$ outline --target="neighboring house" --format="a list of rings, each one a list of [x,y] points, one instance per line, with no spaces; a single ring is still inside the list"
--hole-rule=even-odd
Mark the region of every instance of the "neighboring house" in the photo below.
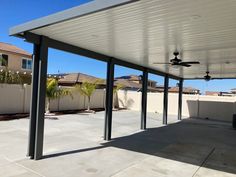
[[[183,87],[183,94],[200,95],[198,94],[200,94],[200,90],[192,87]],[[179,87],[170,87],[168,91],[171,93],[179,93]]]
[[[220,92],[211,91],[207,91],[206,90],[205,95],[210,96],[220,96]]]
[[[210,96],[234,96],[234,93],[230,92],[232,93],[226,92],[221,92],[211,91],[207,91],[206,90],[205,95]]]
[[[142,89],[142,85],[138,83],[134,82],[124,79],[115,79],[114,84],[115,85],[122,85],[122,89],[126,90],[139,91]]]
[[[231,89],[231,93],[234,95],[236,95],[236,88],[232,88],[234,89]]]
[[[80,84],[84,82],[95,83],[93,82],[99,81],[98,88],[106,88],[106,80],[100,78],[85,74],[81,73],[69,73],[65,74],[51,74],[47,76],[50,77],[58,78],[58,84],[61,86],[68,86],[72,87],[76,85],[76,84]],[[114,86],[121,85],[122,85],[122,90],[141,91],[142,91],[142,81],[140,80],[141,76],[130,75],[132,76],[126,76],[118,77],[114,79]],[[164,86],[159,85],[158,87],[156,84],[158,82],[149,80],[148,91],[151,92],[163,92],[164,90]],[[191,87],[184,87],[183,89],[183,93],[186,94],[200,94],[200,91]],[[178,87],[169,87],[169,92],[176,93],[180,92]]]
[[[101,88],[105,88],[105,81],[99,78],[92,76],[81,73],[69,73],[67,74],[52,74],[47,76],[50,77],[54,77],[58,78],[58,84],[62,86],[75,86],[76,84],[80,84],[84,82],[94,83],[95,82],[99,81],[99,83],[98,87]]]
[[[128,75],[130,76],[126,76],[116,77],[115,80],[122,79],[134,82],[140,84],[142,84],[142,76],[132,75]],[[151,87],[155,88],[157,83],[157,82],[152,80],[148,80],[148,86]]]
[[[65,74],[51,74],[47,76],[50,77],[58,78],[58,84],[61,86],[75,86],[76,84],[80,84],[84,82],[95,83],[93,82],[99,81],[98,88],[105,88],[106,86],[106,80],[89,75],[88,75],[81,73],[69,73]],[[114,79],[114,86],[121,85],[122,85],[122,89],[124,90],[141,91],[142,87],[142,84],[132,81],[130,81],[126,79]],[[155,92],[156,92],[159,90],[154,87],[152,87],[148,86],[148,91]]]
[[[129,75],[127,76],[116,77],[115,80],[115,84],[119,84],[123,85],[123,89],[127,90],[140,91],[141,91],[142,87],[142,76],[132,75]],[[148,91],[151,92],[159,92],[161,91],[157,88],[156,87],[157,82],[152,80],[148,80]]]
[[[114,84],[115,85],[122,85],[122,89],[125,90],[138,91],[142,91],[142,84],[136,82],[130,81],[126,79],[115,79]],[[158,89],[154,87],[148,86],[148,92],[156,92],[160,91]]]
[[[159,92],[164,92],[164,85],[157,85],[156,88]],[[167,88],[170,89],[170,87]]]
[[[0,42],[0,55],[4,62],[0,61],[0,69],[4,69],[7,67],[10,71],[22,73],[31,73],[32,65],[32,55],[29,53],[13,45],[5,43]]]

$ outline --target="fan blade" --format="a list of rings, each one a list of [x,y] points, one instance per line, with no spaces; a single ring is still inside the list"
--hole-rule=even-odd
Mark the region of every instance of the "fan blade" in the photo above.
[[[190,67],[192,66],[188,63],[182,62],[178,65],[186,67]]]
[[[164,63],[159,62],[161,63],[157,62],[152,63],[155,64],[170,64],[172,63],[168,63],[162,62]]]
[[[196,61],[190,61],[188,62],[182,62],[180,63],[189,64],[200,64],[200,62]]]

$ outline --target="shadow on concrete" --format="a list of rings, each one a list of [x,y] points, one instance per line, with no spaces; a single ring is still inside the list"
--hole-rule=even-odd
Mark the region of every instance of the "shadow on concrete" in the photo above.
[[[116,138],[109,142],[104,143],[99,146],[91,148],[70,151],[46,156],[44,158],[48,158],[95,150],[109,147],[113,147],[136,152],[143,153],[163,158],[186,163],[226,172],[236,174],[236,154],[235,150],[236,144],[236,131],[231,128],[230,124],[207,120],[188,119],[180,122],[157,128],[152,128],[128,136]]]
[[[68,155],[78,153],[89,151],[91,151],[104,148],[106,146],[98,146],[96,147],[88,148],[75,150],[63,152],[53,154],[45,155],[44,154],[43,159],[45,159],[55,157]]]

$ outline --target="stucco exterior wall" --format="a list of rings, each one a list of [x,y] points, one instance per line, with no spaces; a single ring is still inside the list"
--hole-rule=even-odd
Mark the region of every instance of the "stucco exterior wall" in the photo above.
[[[223,121],[232,122],[232,115],[236,113],[236,97],[209,96],[197,95],[185,95],[184,93],[182,101],[182,112],[183,116],[188,117],[193,117],[206,118]],[[129,109],[137,111],[141,111],[141,93],[129,91],[118,91],[119,106]],[[147,100],[147,112],[155,112],[161,114],[163,113],[163,93],[148,93]],[[178,94],[173,93],[169,93],[168,107],[168,114],[177,115],[178,113]]]
[[[22,69],[22,60],[23,58],[28,59],[32,59],[28,56],[20,55],[21,54],[16,54],[4,51],[1,51],[0,49],[0,54],[4,54],[8,55],[8,69],[13,71],[26,72],[31,72],[31,70],[28,70]],[[0,66],[0,69],[6,68],[4,66]]]
[[[232,122],[232,116],[236,111],[236,97],[209,96],[189,95],[183,95],[183,116],[188,117],[196,117],[213,119],[223,121]],[[27,85],[22,86],[18,85],[0,84],[0,114],[27,113],[29,112],[30,108],[31,86]],[[86,109],[88,104],[88,100],[77,92],[73,92],[73,99],[69,96],[64,97],[51,101],[50,108],[53,111],[73,110]],[[141,92],[129,91],[119,91],[117,95],[114,96],[116,99],[115,103],[121,108],[125,108],[136,111],[141,111]],[[163,93],[148,93],[147,98],[147,111],[162,114],[163,110]],[[97,89],[93,95],[91,101],[91,108],[104,108],[105,104],[105,89]],[[177,115],[178,111],[178,94],[169,93],[168,114]]]
[[[30,95],[30,86],[13,85],[5,84],[0,84],[0,114],[7,114],[20,113],[29,112],[29,108],[30,104],[29,105]]]
[[[31,87],[30,85],[22,85],[4,84],[0,84],[0,114],[4,114],[25,113],[29,113],[30,109]],[[79,92],[72,92],[72,97],[68,96],[63,97],[51,101],[50,108],[51,111],[76,110],[83,109],[87,109],[88,103],[88,99],[80,94]],[[102,89],[97,89],[92,96],[91,101],[91,108],[104,108],[105,102],[105,91]]]

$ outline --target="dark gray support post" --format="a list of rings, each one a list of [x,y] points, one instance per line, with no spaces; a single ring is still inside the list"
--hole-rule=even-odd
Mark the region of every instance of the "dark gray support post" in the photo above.
[[[36,44],[34,44],[34,53],[33,57],[32,78],[31,87],[32,85],[31,96],[30,118],[29,131],[29,136],[28,149],[28,153],[27,155],[32,159],[34,158],[35,142],[35,138],[36,120],[37,102],[38,83],[38,76],[39,62],[39,58],[40,46]]]
[[[48,42],[46,37],[42,36],[40,40],[39,65],[38,81],[37,106],[36,123],[35,138],[35,146],[34,159],[37,160],[42,158],[43,152],[43,148],[44,128],[44,122],[45,104],[46,88],[47,72],[48,52]]]
[[[112,116],[113,100],[113,93],[114,75],[114,63],[112,59],[110,59],[107,64],[107,72],[106,89],[106,94],[105,111],[105,119],[104,136],[104,140],[108,140],[107,141],[111,139],[112,120]]]
[[[147,98],[148,82],[148,72],[146,69],[143,71],[142,80],[142,98],[141,113],[141,129],[144,130],[146,129],[146,122],[147,106]]]
[[[168,96],[169,80],[169,76],[167,75],[165,76],[164,87],[164,92],[163,107],[163,124],[167,125],[165,124],[167,124],[168,112]]]
[[[178,120],[181,120],[182,118],[182,100],[183,86],[183,79],[180,79],[179,82],[179,91],[178,106]]]

